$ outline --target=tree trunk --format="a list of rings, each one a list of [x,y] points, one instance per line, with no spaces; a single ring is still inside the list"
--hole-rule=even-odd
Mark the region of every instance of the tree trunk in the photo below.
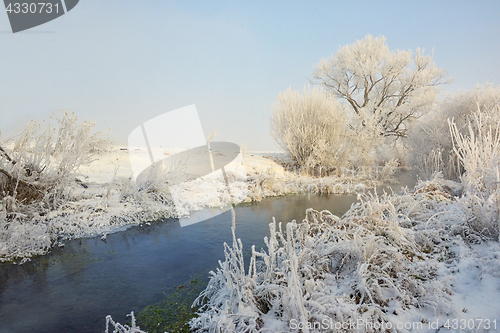
[[[38,184],[34,184],[28,181],[23,180],[13,175],[3,168],[0,168],[0,199],[10,196],[23,203],[24,204],[29,204],[35,201],[41,200],[43,197],[43,188]],[[0,157],[4,158],[13,165],[18,163],[10,157],[4,149],[0,146]],[[24,167],[25,171],[28,169]]]

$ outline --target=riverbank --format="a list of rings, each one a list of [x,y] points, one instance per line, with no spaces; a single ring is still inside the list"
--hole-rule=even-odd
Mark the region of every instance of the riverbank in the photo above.
[[[230,211],[202,222],[181,228],[178,220],[172,219],[132,226],[124,230],[109,234],[103,241],[100,236],[66,240],[63,247],[55,247],[47,254],[35,257],[20,266],[10,263],[0,263],[0,331],[23,332],[98,332],[104,329],[106,315],[110,315],[118,322],[125,323],[131,320],[125,315],[133,311],[137,315],[149,305],[156,304],[175,292],[175,287],[185,284],[193,275],[198,275],[205,285],[208,281],[209,271],[218,267],[218,261],[224,259],[224,243],[232,243]],[[329,210],[341,216],[356,200],[356,195],[341,195],[319,196],[291,195],[283,197],[266,198],[256,204],[242,204],[235,208],[237,219],[237,234],[245,245],[245,265],[249,264],[252,248],[246,244],[256,244],[256,249],[265,248],[264,237],[269,236],[269,224],[274,217],[284,222],[303,218],[304,211],[310,207]],[[189,307],[194,298],[186,302]]]
[[[171,196],[173,187],[169,187],[160,179],[144,188],[134,183],[128,148],[118,146],[105,153],[98,155],[96,160],[89,165],[80,167],[75,181],[68,183],[55,203],[48,209],[37,203],[16,206],[14,201],[9,206],[11,211],[0,211],[0,223],[3,227],[0,236],[0,261],[26,262],[31,257],[45,254],[54,246],[64,246],[65,240],[87,237],[101,236],[104,240],[107,235],[131,226],[171,217],[187,219],[184,224],[194,223],[189,220],[194,212],[204,211],[208,208],[217,210],[241,202],[258,202],[264,198],[301,193],[310,195],[323,194],[346,194],[361,193],[386,181],[391,181],[396,165],[390,165],[379,170],[350,170],[344,174],[316,177],[293,170],[286,170],[281,164],[276,162],[280,157],[280,152],[245,152],[232,163],[233,167],[227,170],[228,185],[223,176],[191,180],[175,185],[175,197]],[[166,157],[176,152],[166,150],[163,153]],[[200,220],[199,215],[191,218]]]

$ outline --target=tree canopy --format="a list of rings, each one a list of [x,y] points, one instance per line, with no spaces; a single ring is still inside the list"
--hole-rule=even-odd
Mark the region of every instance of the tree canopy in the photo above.
[[[386,44],[386,38],[368,35],[361,40],[357,40],[354,44],[344,46],[329,58],[324,58],[315,66],[313,74],[315,83],[322,85],[326,90],[338,98],[345,100],[355,116],[352,126],[359,130],[363,127],[370,126],[380,134],[384,136],[406,137],[408,132],[408,124],[428,111],[435,102],[443,84],[448,84],[450,80],[444,70],[437,68],[432,60],[432,55],[426,56],[419,47],[413,56],[412,51],[391,51]]]

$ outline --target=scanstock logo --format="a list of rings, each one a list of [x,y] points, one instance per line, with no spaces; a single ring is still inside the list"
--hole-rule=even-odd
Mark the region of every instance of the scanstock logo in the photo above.
[[[128,148],[134,179],[139,187],[147,190],[155,186],[162,186],[162,192],[166,192],[179,216],[179,220],[182,227],[203,221],[223,213],[244,200],[248,193],[247,176],[240,147],[236,144],[228,142],[214,142],[206,139],[195,105],[190,105],[173,111],[167,112],[145,122],[133,130],[128,136]],[[192,201],[206,208],[201,211],[195,212],[190,211]]]
[[[3,0],[13,33],[23,31],[45,23],[55,19],[63,15],[71,10],[78,4],[79,0]]]

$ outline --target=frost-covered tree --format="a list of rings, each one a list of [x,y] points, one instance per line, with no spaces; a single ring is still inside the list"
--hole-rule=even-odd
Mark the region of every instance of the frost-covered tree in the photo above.
[[[352,141],[348,137],[348,120],[345,116],[345,108],[334,99],[328,97],[322,89],[317,88],[304,88],[303,92],[288,90],[279,95],[272,108],[271,125],[271,134],[280,148],[292,159],[294,163],[302,167],[314,167],[318,166],[331,167],[340,167],[345,165],[348,159]]]
[[[434,172],[441,171],[446,179],[458,180],[465,170],[460,164],[454,149],[452,137],[447,120],[452,120],[455,125],[457,132],[461,135],[468,135],[470,125],[476,137],[480,131],[487,133],[490,125],[495,130],[500,124],[500,87],[491,85],[479,86],[474,89],[447,96],[437,104],[434,109],[416,122],[409,134],[406,143],[409,148],[409,162],[418,168],[425,177],[431,177]],[[487,117],[488,121],[485,128],[479,129],[474,117],[479,115]]]
[[[436,99],[442,85],[450,82],[445,71],[436,67],[432,59],[432,55],[426,56],[419,47],[414,54],[410,51],[391,51],[386,44],[386,38],[368,35],[361,40],[357,40],[354,44],[344,46],[329,58],[323,58],[315,67],[313,72],[314,82],[319,84],[335,96],[345,101],[350,108],[354,116],[352,126],[357,130],[369,128],[384,136],[395,137],[406,137],[410,123],[428,111]]]

